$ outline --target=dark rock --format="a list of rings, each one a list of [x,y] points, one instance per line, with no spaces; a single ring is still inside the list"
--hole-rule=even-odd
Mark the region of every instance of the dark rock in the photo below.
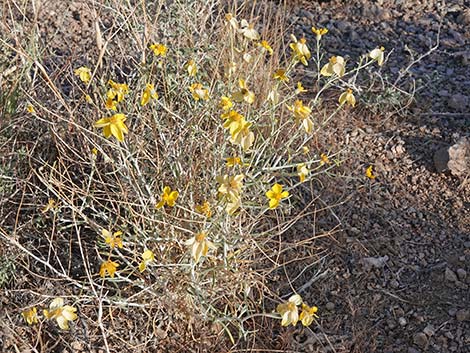
[[[467,274],[465,270],[461,268],[456,271],[457,273],[458,278],[462,281],[464,281],[466,278]]]

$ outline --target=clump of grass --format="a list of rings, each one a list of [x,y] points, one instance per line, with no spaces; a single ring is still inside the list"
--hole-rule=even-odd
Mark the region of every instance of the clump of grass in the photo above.
[[[117,344],[127,345],[132,335],[124,331],[124,322],[129,322],[133,334],[143,329],[147,335],[167,338],[169,332],[198,332],[198,340],[227,337],[233,346],[250,336],[258,318],[279,320],[285,326],[301,321],[306,327],[317,321],[317,308],[304,302],[293,285],[286,298],[267,287],[267,276],[294,259],[285,255],[293,249],[306,248],[303,260],[317,257],[308,242],[322,235],[306,235],[298,246],[285,237],[295,224],[314,212],[305,207],[305,193],[316,179],[336,166],[337,156],[316,142],[338,112],[356,104],[355,94],[345,78],[381,61],[382,49],[376,49],[351,69],[342,57],[322,58],[321,37],[327,31],[316,29],[316,44],[292,37],[287,53],[280,51],[285,47],[283,29],[274,32],[267,20],[282,23],[270,13],[244,7],[227,10],[216,0],[202,3],[197,1],[149,4],[135,10],[114,3],[113,16],[122,24],[106,33],[97,32],[98,56],[91,62],[69,66],[64,80],[71,88],[66,97],[39,60],[32,61],[39,75],[36,91],[23,90],[31,107],[24,106],[30,117],[46,130],[40,138],[52,144],[52,156],[31,151],[32,176],[27,185],[36,202],[33,213],[42,220],[46,230],[30,236],[11,237],[5,230],[1,233],[4,239],[22,251],[30,263],[23,265],[36,276],[56,281],[61,284],[43,291],[43,297],[59,297],[50,302],[42,298],[35,301],[47,312],[38,320],[55,319],[62,330],[78,317],[86,319],[89,332],[108,351],[119,350]],[[310,68],[317,79],[309,83],[294,80],[300,65]],[[322,101],[323,93],[332,91],[337,95],[337,108],[326,110]],[[34,324],[37,311],[24,307],[23,316],[29,324]],[[149,339],[142,349],[150,349],[153,343]],[[122,336],[109,336],[111,328]],[[60,298],[69,297],[69,306]]]

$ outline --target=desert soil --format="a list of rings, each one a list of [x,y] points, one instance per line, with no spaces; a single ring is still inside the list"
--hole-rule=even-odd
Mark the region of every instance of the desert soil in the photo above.
[[[341,55],[353,61],[361,55],[382,45],[389,55],[381,75],[393,84],[409,63],[434,48],[429,54],[419,60],[399,82],[405,86],[415,82],[417,89],[412,106],[393,115],[383,114],[363,98],[355,109],[331,125],[332,136],[325,146],[345,146],[347,161],[342,168],[342,178],[332,180],[321,193],[322,199],[333,204],[335,199],[344,201],[333,209],[334,215],[321,222],[338,222],[341,230],[327,246],[331,248],[324,267],[329,273],[313,283],[305,299],[317,303],[321,310],[320,326],[315,330],[292,329],[292,350],[300,352],[470,352],[470,193],[469,174],[454,178],[449,172],[438,173],[433,162],[433,155],[439,148],[451,145],[464,136],[470,136],[470,1],[408,1],[394,0],[360,1],[297,1],[290,8],[291,26],[297,37],[305,36],[312,43],[314,39],[310,26],[329,28],[329,33],[322,39],[329,55]],[[377,178],[366,182],[363,174],[367,165],[373,165]]]

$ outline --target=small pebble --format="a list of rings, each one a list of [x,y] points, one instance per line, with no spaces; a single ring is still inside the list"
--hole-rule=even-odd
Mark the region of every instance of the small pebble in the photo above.
[[[328,302],[325,306],[327,310],[332,311],[335,309],[335,304],[332,302]]]
[[[470,319],[470,311],[465,309],[460,309],[462,310],[458,310],[455,315],[457,320],[458,321],[463,322],[461,321],[466,321]]]
[[[413,343],[422,348],[426,347],[428,343],[428,337],[423,333],[422,332],[415,334],[413,337]]]

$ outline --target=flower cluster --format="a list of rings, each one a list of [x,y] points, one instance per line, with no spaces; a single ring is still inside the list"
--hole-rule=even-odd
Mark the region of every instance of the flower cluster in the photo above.
[[[45,319],[56,320],[60,328],[64,330],[69,330],[69,321],[73,321],[77,319],[76,308],[72,306],[68,305],[64,305],[64,299],[59,297],[54,299],[50,304],[48,309],[44,309],[43,314]],[[31,308],[23,311],[21,314],[25,321],[30,325],[37,324],[40,318],[36,307]]]
[[[305,303],[303,301],[300,295],[296,294],[289,298],[287,302],[277,305],[276,311],[280,314],[282,319],[281,324],[283,326],[287,326],[291,324],[296,327],[297,322],[300,320],[304,326],[309,326],[318,317],[317,313],[318,309],[315,305],[311,307]],[[299,316],[299,306],[301,307],[301,312]]]

